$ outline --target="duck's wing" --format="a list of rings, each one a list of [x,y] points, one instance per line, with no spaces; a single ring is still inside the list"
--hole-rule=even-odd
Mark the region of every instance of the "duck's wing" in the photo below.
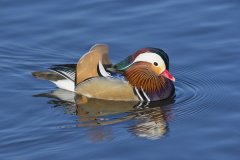
[[[108,48],[106,45],[102,44],[95,44],[87,53],[81,57],[77,64],[66,64],[56,65],[48,69],[51,71],[46,71],[34,72],[31,74],[35,77],[39,79],[48,80],[54,83],[60,88],[65,89],[70,91],[74,91],[76,83],[77,84],[78,84],[83,81],[92,77],[103,76],[109,76],[109,75],[105,69],[106,67],[110,67],[111,63],[108,57]]]
[[[53,67],[49,68],[48,67],[49,71],[40,71],[32,72],[32,74],[35,78],[43,80],[47,80],[52,82],[58,86],[59,88],[64,89],[70,91],[74,91],[76,78],[76,68],[77,64],[62,64],[60,65],[54,65]],[[102,64],[98,65],[98,74],[102,76],[103,75],[107,76],[108,73],[106,73],[105,68],[109,68],[111,66],[107,65],[100,65]]]
[[[64,64],[60,65],[54,65],[53,67],[49,68],[49,70],[55,72],[59,74],[67,79],[71,80],[71,81],[75,82],[76,66],[78,65],[74,64]]]
[[[49,70],[53,71],[66,78],[70,80],[75,82],[76,78],[75,80],[76,76],[75,77],[76,73],[76,68],[77,64],[62,64],[58,65],[54,65],[53,67],[49,68]],[[110,64],[100,64],[102,63],[98,64],[97,69],[99,75],[106,74],[103,72],[108,72],[112,74],[116,74],[115,73],[114,71],[107,70],[109,69],[113,66]]]
[[[104,68],[103,66],[111,66],[112,64],[108,57],[108,49],[107,45],[103,44],[96,44],[85,54],[80,58],[77,64],[76,69],[76,80],[75,84],[77,85],[86,80],[93,77],[104,76],[108,76],[108,74]]]

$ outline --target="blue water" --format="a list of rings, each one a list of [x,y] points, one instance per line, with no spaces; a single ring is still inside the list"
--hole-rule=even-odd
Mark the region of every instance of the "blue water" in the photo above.
[[[160,159],[171,160],[175,159],[214,160],[238,160],[240,155],[240,122],[240,98],[240,62],[240,18],[239,0],[204,0],[192,1],[188,0],[136,1],[95,0],[81,1],[59,0],[60,1],[1,0],[0,5],[0,69],[1,73],[0,90],[0,102],[1,106],[0,119],[0,160],[85,159],[100,159],[104,160],[131,159]],[[32,71],[43,70],[54,64],[76,63],[79,58],[95,43],[105,43],[109,45],[111,59],[115,63],[121,60],[138,49],[149,46],[161,48],[167,52],[170,58],[170,68],[176,79],[176,97],[165,104],[156,104],[145,107],[134,108],[132,104],[123,104],[100,101],[94,101],[84,105],[76,105],[73,94],[62,90],[57,90],[53,84],[35,79],[31,74]]]

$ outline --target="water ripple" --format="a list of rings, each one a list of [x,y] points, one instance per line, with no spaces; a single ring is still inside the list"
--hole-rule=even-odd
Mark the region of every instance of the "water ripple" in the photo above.
[[[206,109],[211,109],[212,105],[210,107],[209,103],[216,105],[215,106],[225,100],[224,99],[224,98],[221,86],[221,83],[218,82],[214,80],[216,75],[190,71],[188,68],[187,72],[184,72],[185,69],[177,69],[175,75],[176,73],[177,80],[175,85],[176,89],[176,101],[174,107],[175,113],[177,117],[182,118],[185,116],[189,115],[194,116],[192,115],[196,113]]]

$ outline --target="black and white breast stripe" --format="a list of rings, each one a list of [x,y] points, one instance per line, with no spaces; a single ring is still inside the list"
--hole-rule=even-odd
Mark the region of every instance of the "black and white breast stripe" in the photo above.
[[[140,89],[139,89],[136,87],[134,87],[134,91],[137,96],[138,96],[139,100],[143,102],[144,101],[150,102],[150,98],[148,97],[146,93],[142,88]]]

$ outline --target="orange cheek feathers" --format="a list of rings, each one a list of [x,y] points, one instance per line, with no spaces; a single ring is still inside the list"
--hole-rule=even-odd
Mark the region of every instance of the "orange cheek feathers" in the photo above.
[[[152,66],[151,65],[151,69],[154,70],[152,71],[158,75],[160,75],[162,71],[160,67]]]

